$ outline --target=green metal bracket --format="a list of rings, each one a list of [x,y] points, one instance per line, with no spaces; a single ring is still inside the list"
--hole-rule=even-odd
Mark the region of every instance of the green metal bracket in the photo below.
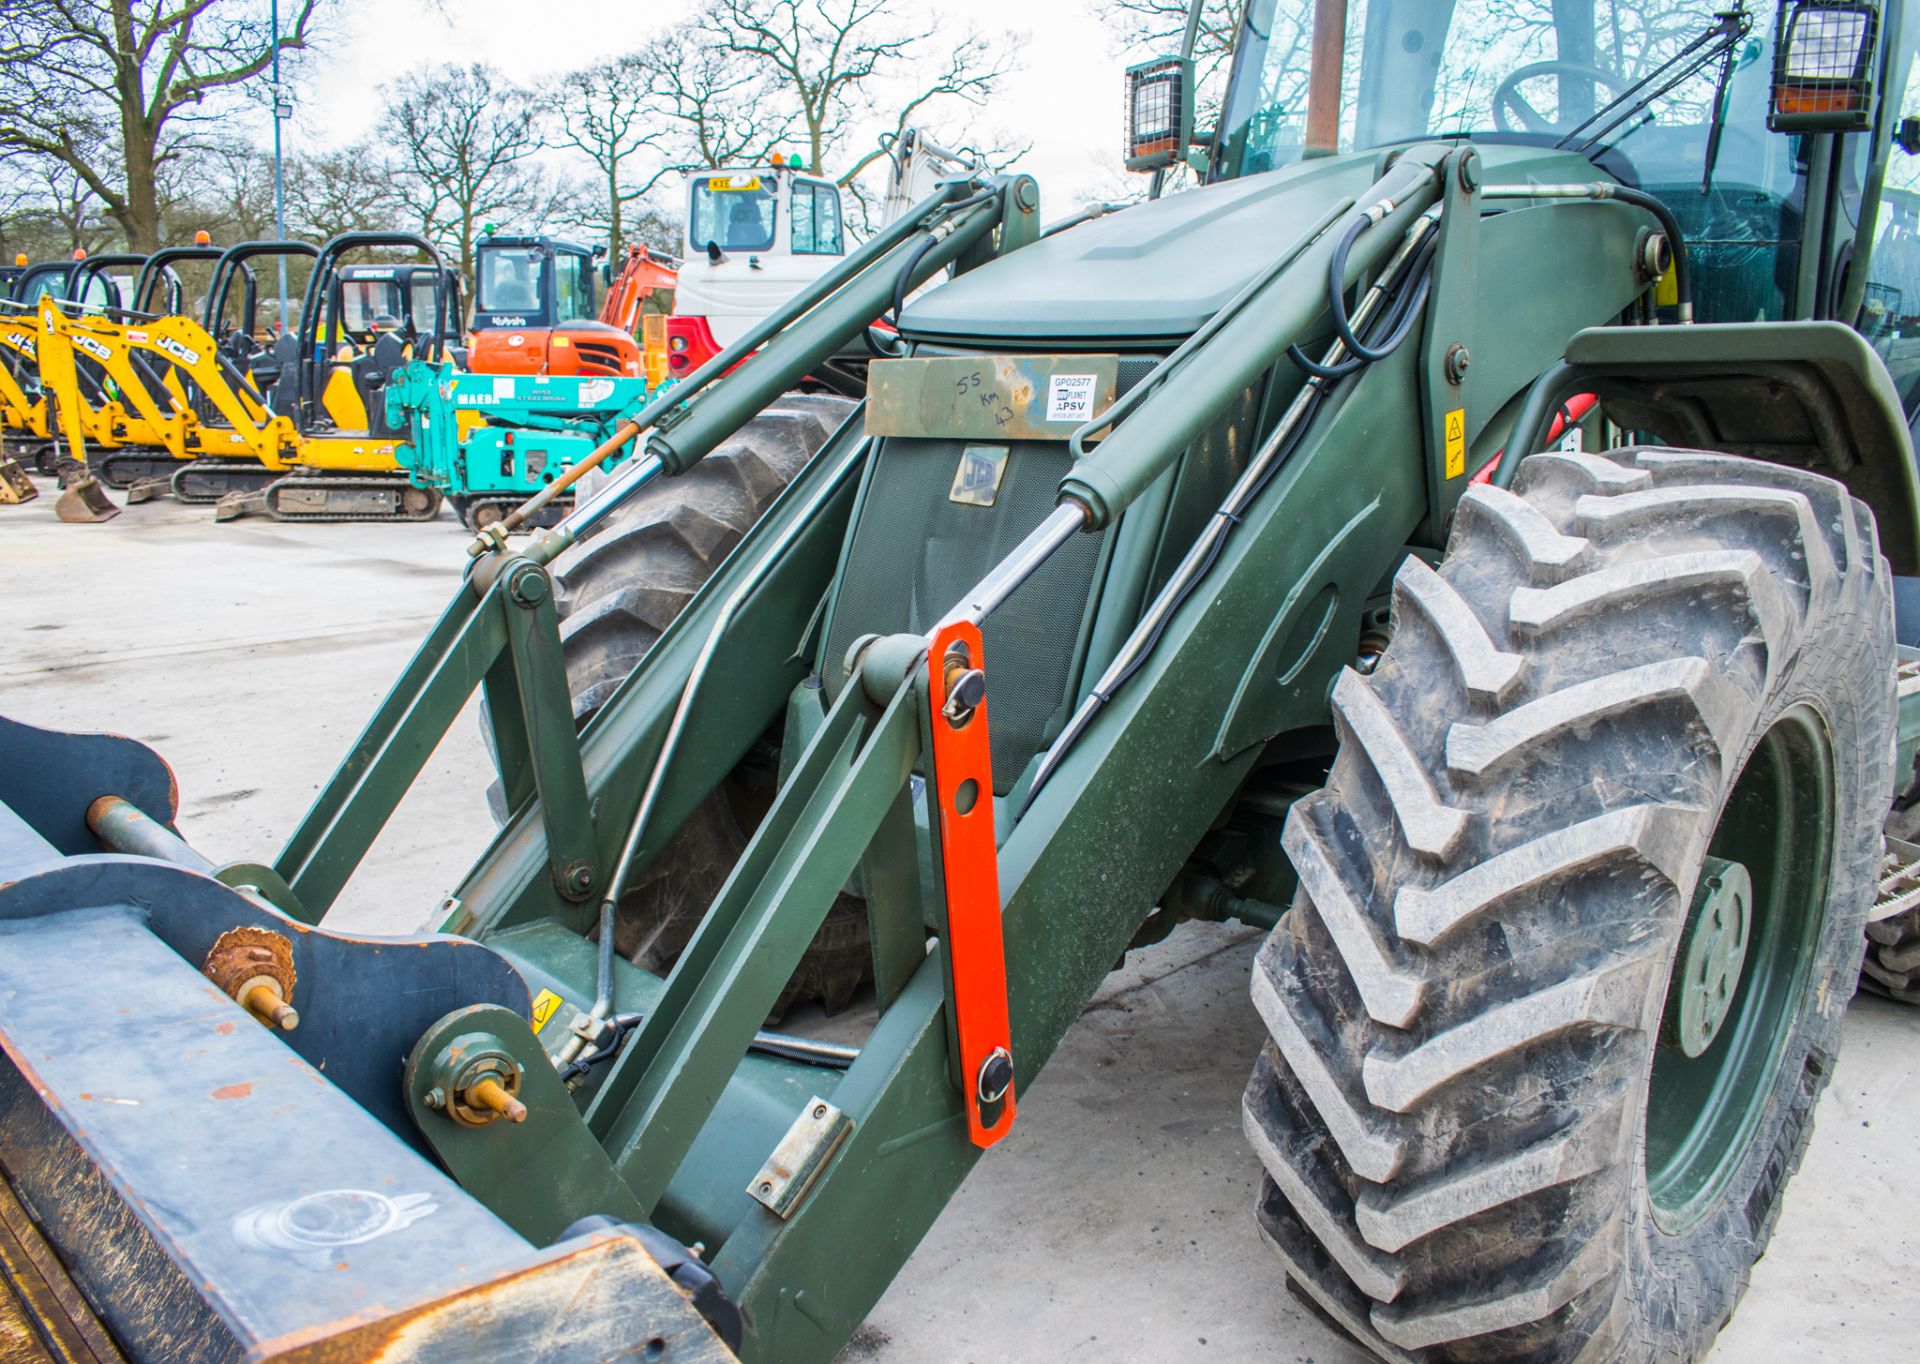
[[[567,898],[578,901],[591,893],[597,865],[591,815],[564,672],[550,580],[542,567],[516,555],[480,563],[401,675],[274,863],[308,923],[321,920],[477,687],[486,684],[510,805],[538,788],[556,885]]]
[[[598,887],[597,850],[591,808],[573,716],[551,580],[544,568],[528,561],[512,562],[504,578],[508,640],[523,732],[547,838],[550,869],[557,889],[568,900],[583,901]]]
[[[535,1245],[547,1245],[579,1218],[601,1213],[627,1221],[644,1221],[641,1208],[581,1119],[577,1107],[524,1018],[495,1005],[478,1005],[451,1012],[425,1031],[407,1062],[405,1081],[409,1110],[437,1156],[462,1186],[485,1198],[489,1208]],[[501,1118],[481,1126],[466,1125],[449,1115],[445,1055],[460,1039],[482,1034],[520,1068],[516,1097],[527,1109],[523,1122]]]
[[[628,1043],[587,1112],[588,1125],[613,1154],[616,1166],[649,1211],[658,1202],[801,956],[910,776],[919,748],[913,686],[904,685],[877,719],[860,686],[847,687],[669,976],[658,1004]]]
[[[497,583],[479,597],[464,589],[454,598],[282,850],[274,866],[305,909],[307,922],[320,922],[471,695],[507,645],[505,619],[498,600],[501,590]]]
[[[1429,515],[1432,526],[1443,526],[1475,470],[1468,465],[1472,440],[1493,413],[1473,365],[1479,318],[1488,285],[1479,272],[1481,236],[1478,153],[1465,146],[1444,162],[1438,243],[1431,276],[1433,281],[1420,353],[1419,386],[1423,408]]]

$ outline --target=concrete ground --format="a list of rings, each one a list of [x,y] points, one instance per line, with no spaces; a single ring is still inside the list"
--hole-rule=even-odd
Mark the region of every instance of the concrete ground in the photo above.
[[[1027,1096],[1016,1132],[983,1162],[842,1357],[861,1361],[1246,1360],[1356,1364],[1365,1358],[1289,1296],[1251,1221],[1258,1168],[1239,1135],[1238,1096],[1262,1034],[1244,985],[1258,935],[1238,927],[1190,925],[1113,976]],[[454,521],[404,526],[285,526],[254,520],[214,526],[207,510],[149,503],[99,527],[58,525],[48,493],[25,507],[0,507],[0,712],[44,726],[114,730],[154,743],[179,775],[185,836],[218,858],[271,857],[455,587],[465,536]],[[1719,1364],[1913,1358],[1920,1311],[1920,1230],[1908,1199],[1920,1130],[1920,1090],[1910,1080],[1920,1049],[1920,1012],[1860,997],[1805,1163],[1743,1306],[1711,1357]],[[419,928],[487,839],[487,760],[470,716],[456,727],[337,910],[341,922],[377,932]]]

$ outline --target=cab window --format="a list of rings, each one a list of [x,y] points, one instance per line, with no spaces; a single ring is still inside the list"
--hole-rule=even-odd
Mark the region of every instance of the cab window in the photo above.
[[[435,324],[436,312],[436,289],[432,270],[416,272],[409,283],[410,312],[407,320],[416,333],[423,334],[432,330]]]
[[[715,175],[693,180],[689,240],[695,250],[705,250],[710,243],[725,251],[770,251],[775,241],[776,198],[772,185],[757,175]]]
[[[362,335],[372,331],[376,319],[387,319],[389,323],[397,323],[401,317],[402,304],[399,286],[390,279],[345,280],[341,288],[341,321],[348,333]]]
[[[580,256],[564,254],[556,256],[557,307],[556,322],[591,317],[593,313],[591,280],[590,276],[591,262]]]
[[[834,186],[811,182],[795,181],[792,193],[792,251],[796,254],[817,254],[838,255],[844,253],[838,192]]]
[[[1864,294],[1858,327],[1886,363],[1910,419],[1920,412],[1920,158],[1895,147],[1889,153],[1873,229]],[[1905,94],[1898,106],[1903,116],[1920,116],[1920,58],[1913,59],[1904,88],[1889,88],[1888,99]]]
[[[495,247],[480,252],[476,306],[481,312],[505,312],[528,313],[540,308],[542,259],[537,248]]]

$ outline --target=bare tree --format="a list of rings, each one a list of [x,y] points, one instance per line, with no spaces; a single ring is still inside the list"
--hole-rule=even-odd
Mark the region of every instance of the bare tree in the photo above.
[[[1100,0],[1100,14],[1117,31],[1122,50],[1142,59],[1178,53],[1189,13],[1189,0]],[[1202,125],[1212,122],[1224,97],[1224,84],[1236,37],[1243,4],[1238,0],[1204,0],[1193,53],[1196,66],[1196,112]]]
[[[364,143],[338,150],[296,157],[286,167],[286,199],[289,233],[320,242],[345,232],[394,229],[406,218],[406,210],[396,189],[394,168],[370,146]]]
[[[57,162],[71,172],[106,209],[133,250],[148,251],[160,245],[162,179],[169,163],[181,155],[206,104],[259,75],[271,65],[274,53],[269,13],[253,0],[9,0],[0,11],[0,147]],[[282,50],[306,48],[320,0],[292,0],[278,45]]]
[[[171,163],[160,190],[164,236],[175,243],[187,239],[195,230],[208,230],[215,242],[224,245],[272,236],[274,227],[273,172],[272,157],[247,143],[226,140]]]
[[[65,258],[78,249],[94,255],[112,246],[118,229],[104,214],[98,200],[80,179],[60,163],[42,158],[22,158],[0,167],[0,259],[9,263],[17,252],[36,260]]]
[[[625,54],[565,75],[545,103],[554,129],[550,139],[554,145],[580,151],[592,163],[605,196],[609,254],[618,260],[623,238],[623,218],[627,205],[651,188],[651,178],[637,186],[628,179],[628,167],[639,155],[657,144],[663,132],[654,118],[645,64],[640,54]]]
[[[607,232],[610,257],[618,259],[629,232],[629,216],[646,220],[633,234],[652,245],[661,215],[643,203],[663,180],[674,173],[744,161],[761,161],[792,134],[793,116],[778,109],[765,78],[742,59],[710,47],[699,34],[683,24],[641,50],[566,75],[546,103],[553,130],[549,145],[577,150],[592,164],[599,184],[595,192],[577,191],[573,197],[598,206],[586,211]]]
[[[796,111],[795,130],[806,142],[807,170],[825,176],[830,159],[845,153],[863,126],[872,134],[871,148],[840,167],[838,182],[847,186],[883,155],[881,134],[898,134],[958,104],[982,107],[1013,66],[1011,49],[971,30],[955,35],[917,14],[910,0],[712,0],[695,23],[718,50],[749,60],[783,92],[785,104]]]
[[[669,172],[765,161],[773,151],[794,137],[798,119],[780,84],[760,63],[713,43],[711,32],[697,20],[676,26],[633,57],[644,82],[650,115],[658,131],[653,145],[663,160],[654,178]]]
[[[472,279],[474,248],[483,225],[494,219],[544,221],[555,187],[531,159],[543,144],[533,97],[505,82],[497,71],[484,63],[465,66],[444,66],[407,76],[389,94],[381,126],[383,138],[396,149],[401,162],[395,184],[401,202],[427,235],[454,248],[463,274]]]

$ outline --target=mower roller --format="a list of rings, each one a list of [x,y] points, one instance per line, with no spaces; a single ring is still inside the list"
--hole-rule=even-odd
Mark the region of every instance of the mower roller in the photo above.
[[[68,1311],[138,1359],[371,1357],[423,1329],[446,1357],[518,1357],[525,1337],[493,1315],[428,1307],[516,1286],[505,1320],[554,1311],[542,1358],[673,1357],[704,1329],[748,1361],[828,1361],[847,1343],[1118,959],[1188,919],[1239,919],[1271,930],[1252,963],[1251,998],[1268,1031],[1241,1112],[1265,1175],[1253,1212],[1287,1279],[1360,1347],[1386,1360],[1699,1360],[1736,1307],[1806,1145],[1871,930],[1883,986],[1920,930],[1912,821],[1920,731],[1920,500],[1908,422],[1886,361],[1853,325],[1879,261],[1871,226],[1920,30],[1920,5],[1638,6],[1663,24],[1615,24],[1574,3],[1515,38],[1510,5],[1372,0],[1363,31],[1338,0],[1305,10],[1254,0],[1244,15],[1220,126],[1194,156],[1188,55],[1129,71],[1130,167],[1200,166],[1200,186],[1045,235],[1031,178],[971,172],[945,182],[474,542],[456,595],[273,864],[214,862],[178,839],[171,774],[133,740],[0,730],[0,1030],[0,1164],[28,1227],[72,1282]],[[440,935],[372,942],[329,930],[326,913],[476,689],[505,822],[440,906]],[[902,300],[897,341],[850,416],[787,392]],[[640,449],[556,524],[518,542],[506,535],[633,438]],[[769,1017],[802,997],[852,1007],[836,1037],[765,1038]],[[604,1255],[586,1307],[557,1267]],[[1610,33],[1664,34],[1627,64]]]

